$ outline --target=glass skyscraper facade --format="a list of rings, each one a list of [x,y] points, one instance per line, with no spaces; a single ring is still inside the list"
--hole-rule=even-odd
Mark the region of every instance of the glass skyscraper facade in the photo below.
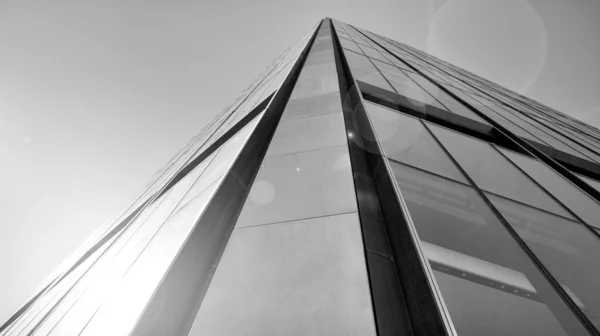
[[[600,148],[600,130],[401,43],[335,20],[324,19],[278,60],[160,171],[144,193],[120,214],[96,232],[42,284],[38,291],[0,327],[0,335],[217,335],[461,335],[600,335]]]

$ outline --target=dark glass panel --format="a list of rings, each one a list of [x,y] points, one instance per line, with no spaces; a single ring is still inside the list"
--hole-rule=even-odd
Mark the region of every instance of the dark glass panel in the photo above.
[[[488,197],[519,235],[523,239],[576,303],[594,323],[598,327],[600,327],[600,292],[598,288],[598,279],[600,279],[600,267],[598,267],[598,256],[600,256],[600,240],[588,229],[581,224],[497,197],[489,195]]]
[[[440,175],[466,183],[468,183],[464,177],[451,161],[424,127],[419,120],[403,114],[372,103],[366,102],[366,106],[369,117],[381,144],[387,157]]]
[[[257,225],[352,212],[357,210],[349,156],[347,146],[343,146],[266,158],[263,162],[260,170],[253,184],[237,224],[238,227]]]
[[[571,218],[568,212],[532,181],[501,155],[489,144],[435,125],[428,124],[429,128],[480,188],[557,214]]]
[[[510,235],[507,230],[473,189],[390,161],[393,172],[420,238],[423,251],[435,273],[435,277],[459,336],[552,335],[586,335],[585,330],[539,271]]]
[[[596,189],[596,190],[600,191],[600,182],[582,175],[577,174],[577,176],[583,180],[589,185]]]
[[[596,227],[600,227],[600,205],[593,199],[574,185],[565,179],[550,168],[539,161],[507,150],[501,149],[504,154],[546,189],[554,196],[588,224]]]

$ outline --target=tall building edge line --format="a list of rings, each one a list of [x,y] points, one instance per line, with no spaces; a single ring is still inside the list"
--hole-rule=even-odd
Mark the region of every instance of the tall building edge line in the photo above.
[[[267,106],[264,115],[257,125],[235,162],[199,220],[187,241],[182,248],[153,295],[138,321],[131,335],[188,335],[211,279],[207,277],[211,266],[219,260],[243,206],[249,191],[292,91],[321,24],[321,21],[291,70]],[[205,250],[200,250],[199,235],[200,231],[195,228],[209,225],[223,227],[221,237],[211,237],[211,241],[205,241],[206,244],[220,244],[212,254]],[[190,278],[189,271],[186,278],[181,278],[191,267],[196,269]],[[202,264],[206,267],[198,267],[198,260],[209,259],[211,260]],[[169,307],[169,314],[164,314],[164,307]],[[190,298],[190,293],[195,293],[194,297]]]

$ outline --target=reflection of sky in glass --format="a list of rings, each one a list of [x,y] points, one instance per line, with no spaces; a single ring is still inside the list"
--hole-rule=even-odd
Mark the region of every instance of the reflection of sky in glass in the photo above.
[[[435,0],[409,3],[393,2],[374,4],[357,0],[320,2],[307,0],[302,2],[287,2],[282,6],[266,1],[238,2],[235,11],[223,3],[134,3],[107,1],[84,5],[20,2],[3,5],[0,11],[0,35],[5,47],[0,58],[0,121],[0,185],[9,192],[0,197],[0,224],[0,237],[6,237],[0,245],[0,267],[12,276],[1,282],[0,320],[21,303],[47,274],[105,219],[115,213],[143,188],[155,172],[203,126],[313,23],[328,15],[426,50],[430,21],[438,8],[440,20],[432,29],[444,22],[447,32],[470,29],[482,31],[493,29],[486,21],[447,20],[448,6],[461,5],[455,0]],[[598,104],[600,47],[596,35],[600,28],[597,16],[600,3],[596,1],[538,1],[530,3],[542,20],[547,40],[545,64],[537,81],[528,92],[535,98],[590,121],[600,122]],[[489,59],[474,58],[478,53],[454,54],[452,60],[475,72],[479,69],[493,82],[522,74],[500,69],[497,64],[502,61],[511,69],[522,68],[521,60],[492,54]],[[473,40],[471,36],[464,37],[480,49],[492,49],[518,36],[520,27],[499,22],[507,38]],[[248,13],[262,16],[259,24],[248,25]],[[229,19],[229,30],[215,20],[226,15]],[[525,15],[532,12],[521,3],[515,8],[525,8],[524,12],[507,15]],[[499,1],[496,6],[516,3]],[[289,12],[294,12],[294,20],[289,20]]]

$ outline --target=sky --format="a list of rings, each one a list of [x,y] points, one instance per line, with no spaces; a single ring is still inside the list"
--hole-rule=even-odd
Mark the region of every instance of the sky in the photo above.
[[[596,126],[600,127],[600,19],[600,1],[594,0],[320,0],[193,1],[177,0],[15,1],[0,0],[0,221],[0,320],[4,320],[32,294],[35,287],[95,229],[140,193],[159,169],[276,58],[322,18],[328,16],[406,43]]]

